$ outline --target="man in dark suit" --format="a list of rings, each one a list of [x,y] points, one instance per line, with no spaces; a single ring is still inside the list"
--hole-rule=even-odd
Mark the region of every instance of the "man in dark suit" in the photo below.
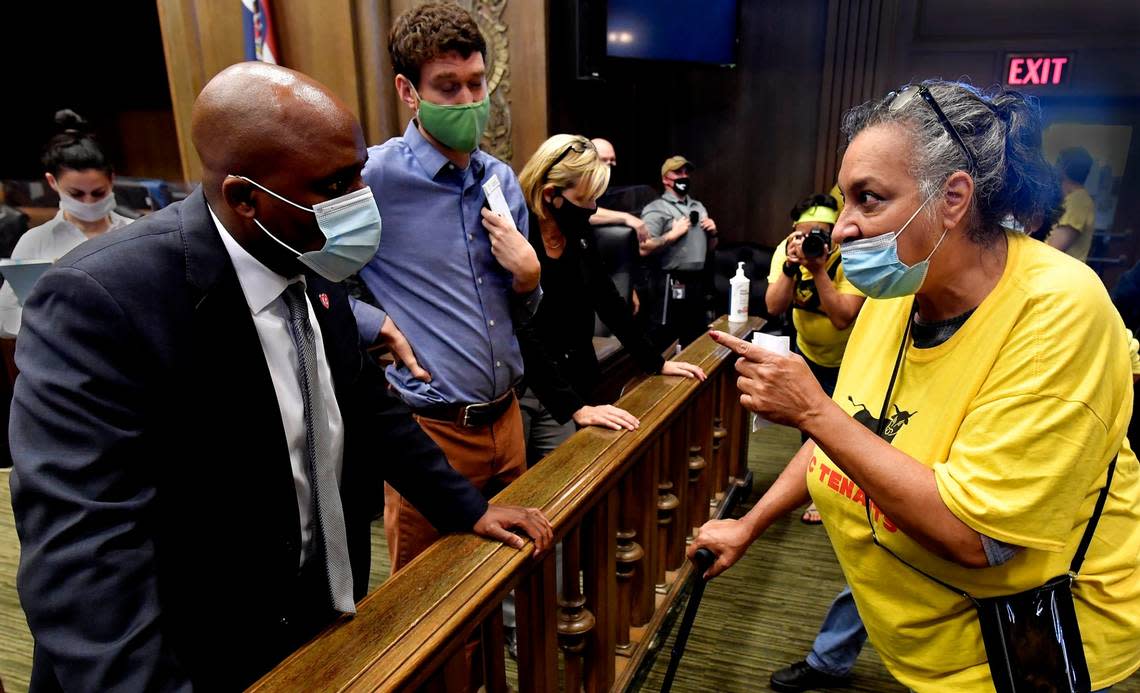
[[[244,688],[365,595],[369,568],[369,523],[378,511],[386,478],[443,531],[475,531],[521,547],[511,528],[523,529],[543,551],[551,542],[550,524],[534,509],[491,506],[447,462],[398,401],[387,395],[381,373],[361,356],[355,323],[338,275],[354,255],[335,239],[342,231],[358,241],[375,235],[375,208],[359,177],[366,152],[360,126],[346,108],[320,84],[285,68],[248,62],[225,70],[206,86],[195,105],[192,137],[204,167],[203,184],[183,202],[77,248],[42,277],[26,306],[17,357],[20,368],[12,414],[13,502],[22,549],[18,589],[36,643],[33,690],[210,690]],[[330,199],[355,211],[347,223],[319,205]],[[323,251],[342,250],[340,261]]]

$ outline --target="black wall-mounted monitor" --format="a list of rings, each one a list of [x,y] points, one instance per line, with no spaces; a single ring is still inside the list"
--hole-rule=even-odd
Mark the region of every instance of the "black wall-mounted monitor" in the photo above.
[[[608,0],[607,33],[606,37],[607,55],[611,57],[732,65],[736,62],[738,0]]]

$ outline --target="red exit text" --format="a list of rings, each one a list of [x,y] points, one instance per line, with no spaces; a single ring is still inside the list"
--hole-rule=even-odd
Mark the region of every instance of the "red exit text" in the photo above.
[[[1071,64],[1071,57],[1066,55],[1010,55],[1007,59],[1007,65],[1005,82],[1009,86],[1053,86],[1067,83]]]

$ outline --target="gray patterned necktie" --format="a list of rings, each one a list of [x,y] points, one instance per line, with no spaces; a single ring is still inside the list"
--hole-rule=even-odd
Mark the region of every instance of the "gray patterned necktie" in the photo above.
[[[306,457],[310,481],[317,552],[313,558],[324,562],[331,606],[340,613],[355,613],[351,569],[348,555],[343,512],[335,470],[324,443],[329,434],[327,415],[324,406],[315,408],[315,404],[323,401],[317,365],[315,338],[309,318],[303,284],[294,281],[282,294],[289,311],[291,332],[298,357],[298,378],[303,404],[303,412],[306,434]]]

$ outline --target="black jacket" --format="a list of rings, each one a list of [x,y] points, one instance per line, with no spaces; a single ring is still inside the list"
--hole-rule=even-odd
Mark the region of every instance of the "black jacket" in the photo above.
[[[524,383],[533,390],[542,404],[557,421],[564,424],[582,406],[594,403],[593,394],[601,374],[593,344],[596,313],[646,373],[658,373],[665,361],[635,321],[629,306],[619,293],[605,269],[592,230],[586,228],[577,233],[569,233],[562,254],[556,259],[550,258],[545,251],[537,218],[532,215],[530,239],[541,264],[543,297],[535,317],[517,330],[525,368]]]
[[[266,360],[234,269],[199,188],[187,200],[77,247],[41,278],[27,304],[16,356],[19,367],[11,418],[13,504],[22,551],[17,589],[36,643],[32,690],[229,690],[247,686],[330,620],[327,591],[298,576],[300,533],[296,497],[280,413]],[[476,490],[455,472],[398,401],[386,394],[382,376],[359,352],[355,323],[343,289],[314,275],[306,277],[345,426],[342,495],[356,598],[366,593],[369,565],[369,522],[380,508],[385,477],[443,531],[469,528],[487,506]]]

